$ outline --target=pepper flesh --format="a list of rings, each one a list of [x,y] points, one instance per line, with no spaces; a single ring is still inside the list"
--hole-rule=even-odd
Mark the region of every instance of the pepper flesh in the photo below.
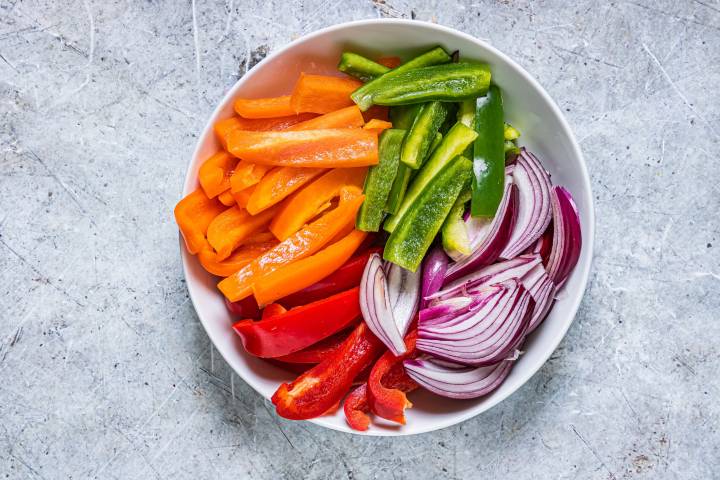
[[[297,113],[308,112],[325,114],[354,104],[349,95],[363,84],[356,79],[322,75],[307,74],[302,72],[293,90],[290,101],[291,108]]]
[[[355,77],[364,82],[371,80],[389,71],[389,67],[352,52],[343,52],[338,65],[338,70]]]
[[[347,107],[336,110],[292,126],[288,130],[297,131],[323,129],[340,128],[358,128],[363,126],[365,122],[362,113],[356,105],[352,105]]]
[[[217,253],[217,259],[221,261],[229,257],[233,251],[248,240],[256,233],[264,229],[270,222],[274,214],[277,209],[267,210],[257,215],[251,215],[245,210],[235,206],[216,216],[208,227],[207,236],[208,241]]]
[[[216,197],[221,203],[227,207],[231,207],[235,205],[235,200],[230,190],[226,190],[220,194]]]
[[[284,199],[327,170],[320,168],[276,167],[271,170],[260,180],[252,194],[248,199],[247,208],[248,212],[254,215],[276,204]]]
[[[286,363],[318,364],[333,354],[342,344],[348,336],[348,331],[341,331],[299,351],[275,358]]]
[[[392,123],[390,122],[378,119],[372,119],[366,123],[363,127],[364,129],[373,131],[379,134],[384,130],[392,128]]]
[[[445,103],[437,101],[425,103],[415,117],[412,125],[408,131],[403,142],[400,159],[405,164],[414,169],[418,169],[426,158],[433,142],[448,114],[448,109]]]
[[[226,277],[231,275],[236,272],[259,256],[277,245],[277,241],[264,241],[266,242],[253,243],[242,246],[234,251],[230,256],[223,260],[219,260],[215,252],[208,248],[201,250],[197,256],[202,266],[209,272],[217,276]]]
[[[297,114],[291,106],[291,97],[287,95],[280,97],[248,99],[242,98],[237,99],[234,103],[235,112],[243,118],[260,119],[289,116]]]
[[[327,129],[296,131],[266,132],[235,131],[228,134],[228,151],[237,157],[260,164],[280,166],[315,167],[323,168],[332,167],[352,167],[373,165],[378,162],[377,141],[377,133],[368,130],[351,128]]]
[[[355,230],[344,238],[330,245],[316,254],[281,267],[257,279],[252,286],[253,293],[259,305],[265,305],[310,286],[328,276],[342,266],[353,254],[364,240],[367,233]]]
[[[327,277],[302,290],[282,298],[278,301],[287,307],[293,307],[302,305],[334,294],[359,285],[364,269],[370,255],[381,251],[380,247],[375,247],[356,255],[351,258],[337,270]],[[362,245],[359,249],[363,249]]]
[[[300,420],[313,418],[322,414],[342,399],[351,386],[354,379],[369,365],[373,362],[382,351],[383,345],[369,330],[364,323],[360,323],[334,354],[301,375],[290,384],[282,383],[271,399],[279,415],[287,419]]]
[[[474,142],[473,153],[473,166],[474,176],[472,188],[471,215],[476,216],[491,217],[495,215],[504,192],[505,164],[504,133],[504,117],[501,90],[493,84],[485,97],[477,99],[474,128],[478,135]]]
[[[234,274],[221,281],[217,286],[230,301],[238,301],[252,294],[252,285],[257,278],[280,267],[313,254],[321,249],[338,234],[354,224],[355,215],[364,198],[359,190],[355,188],[346,188],[341,195],[339,204],[335,209],[328,212],[301,230],[297,232]]]
[[[230,188],[230,177],[234,169],[238,162],[238,160],[225,151],[219,151],[213,155],[202,164],[198,173],[198,179],[203,190],[209,198],[215,197]]]
[[[234,170],[230,178],[230,187],[232,193],[238,193],[257,184],[272,167],[271,166],[258,164],[244,160],[240,160]]]
[[[281,315],[287,312],[286,308],[280,304],[276,303],[273,303],[268,305],[263,309],[261,319],[265,320],[275,316]]]
[[[294,125],[316,117],[316,114],[308,113],[296,114],[287,116],[262,119],[250,119],[237,116],[233,116],[216,122],[213,127],[215,133],[218,139],[225,148],[227,135],[230,131],[239,130],[266,131],[269,130],[284,130]]]
[[[282,206],[273,219],[269,227],[270,231],[280,240],[284,240],[302,228],[307,222],[313,218],[334,198],[338,196],[343,188],[350,186],[361,188],[367,172],[366,168],[338,169],[328,171],[301,190],[291,199]],[[314,169],[296,169],[301,171]]]
[[[236,323],[233,327],[236,333],[241,337],[243,345],[248,353],[263,358],[271,358],[283,356],[299,351],[344,329],[360,318],[359,295],[359,287],[346,291],[301,307],[298,307],[268,318],[263,317],[262,321],[244,320]]]
[[[414,330],[405,337],[406,352],[400,356],[396,356],[390,351],[385,352],[378,360],[371,371],[367,383],[367,400],[371,411],[381,417],[401,424],[405,424],[404,410],[409,408],[413,405],[407,398],[404,391],[396,387],[383,385],[383,378],[394,368],[401,364],[405,359],[414,357],[416,353],[415,346],[418,331]]]
[[[174,215],[177,223],[186,245],[188,251],[192,254],[196,254],[204,248],[208,246],[206,235],[208,227],[214,218],[227,208],[216,199],[209,199],[202,189],[199,188],[194,191],[179,201],[174,210]]]

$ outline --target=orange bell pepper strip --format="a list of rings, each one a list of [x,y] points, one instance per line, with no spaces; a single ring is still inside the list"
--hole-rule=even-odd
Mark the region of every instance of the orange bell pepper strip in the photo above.
[[[313,255],[279,268],[259,278],[253,283],[252,290],[258,305],[265,305],[310,286],[330,275],[343,265],[354,253],[366,237],[366,232],[355,230],[343,239],[329,246]]]
[[[271,170],[260,180],[249,199],[246,207],[249,213],[254,215],[276,204],[327,170],[320,168],[276,167]]]
[[[352,185],[362,189],[367,172],[367,168],[354,168],[350,169],[333,169],[324,174],[301,190],[283,205],[271,222],[269,229],[279,240],[283,240],[302,228],[305,223],[316,216],[331,199],[339,195],[342,188],[348,185]]]
[[[235,112],[242,117],[252,119],[262,119],[289,116],[300,112],[295,112],[291,106],[291,97],[288,95],[272,98],[258,98],[254,99],[238,98],[234,103]]]
[[[344,128],[340,129],[326,129],[295,131],[267,132],[235,131],[228,134],[228,151],[234,155],[245,160],[265,165],[326,168],[333,167],[353,167],[374,165],[378,163],[378,138],[375,132],[357,128]]]
[[[351,93],[361,86],[362,82],[348,77],[344,78],[340,77],[301,73],[292,93],[290,101],[290,105],[295,113],[310,112],[324,114],[346,107],[354,105],[353,101],[350,97]]]
[[[361,111],[357,105],[353,105],[314,118],[294,125],[288,128],[288,130],[297,131],[336,128],[347,128],[362,127],[365,122]]]
[[[413,406],[407,398],[405,392],[410,390],[383,385],[382,379],[395,367],[408,358],[413,358],[416,354],[415,346],[417,337],[417,330],[413,330],[406,335],[405,340],[407,351],[400,356],[396,356],[390,351],[385,352],[378,360],[372,369],[367,382],[367,400],[371,411],[378,416],[401,424],[405,424],[404,410]],[[408,386],[412,387],[415,382],[411,382]]]
[[[236,202],[230,190],[226,190],[217,196],[217,198],[221,203],[227,207],[231,207],[235,205],[237,203]]]
[[[357,212],[364,199],[360,190],[351,187],[344,190],[340,197],[340,202],[336,208],[328,212],[250,263],[234,274],[219,282],[218,287],[228,300],[235,302],[243,299],[252,294],[253,283],[262,276],[280,267],[314,254],[326,245],[337,233],[354,224]]]
[[[370,331],[363,321],[355,329],[336,352],[301,375],[290,384],[282,383],[270,400],[276,407],[276,412],[284,418],[296,420],[310,419],[321,415],[338,402],[347,393],[356,377],[378,357],[384,346]]]
[[[392,123],[387,121],[376,119],[372,119],[364,125],[364,129],[376,132],[379,135],[383,130],[392,128]]]
[[[236,205],[219,214],[209,225],[207,233],[207,239],[210,244],[215,250],[218,260],[222,261],[229,257],[233,251],[248,240],[251,236],[265,228],[269,223],[275,213],[274,209],[268,210],[259,215],[251,215],[244,209],[242,209]]]
[[[217,276],[224,277],[230,276],[276,245],[278,241],[263,241],[244,245],[235,250],[226,260],[219,260],[215,252],[210,248],[205,248],[199,252],[198,258],[202,266],[210,273]]]
[[[219,151],[206,160],[200,167],[198,175],[198,179],[201,186],[208,197],[212,198],[217,196],[230,188],[230,177],[234,168],[238,162],[238,160],[225,151]]]
[[[230,182],[230,188],[233,193],[237,193],[250,187],[257,184],[272,167],[267,165],[262,165],[244,160],[240,160],[233,172],[229,180]]]
[[[380,57],[376,62],[380,64],[391,69],[398,67],[401,63],[401,59],[399,57],[395,56],[389,56],[385,57]]]
[[[216,198],[212,199],[208,198],[202,189],[198,188],[178,202],[174,210],[174,214],[176,222],[185,241],[187,249],[191,254],[196,254],[209,245],[206,238],[207,231],[210,224],[215,217],[224,211],[226,207],[221,204]]]
[[[234,197],[237,204],[240,208],[246,208],[250,197],[256,188],[256,184],[243,190],[237,193],[232,193],[233,197]]]
[[[227,134],[231,131],[239,130],[262,131],[268,131],[273,130],[275,131],[284,130],[296,124],[302,123],[316,117],[318,114],[308,113],[301,113],[303,114],[292,115],[281,117],[261,119],[251,119],[235,116],[221,120],[215,123],[213,128],[216,136],[225,149],[226,145],[226,140]]]

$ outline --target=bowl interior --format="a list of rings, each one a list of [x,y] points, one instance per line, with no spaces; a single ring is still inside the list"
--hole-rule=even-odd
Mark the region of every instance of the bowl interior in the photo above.
[[[585,289],[591,261],[594,221],[589,179],[579,148],[559,109],[534,79],[510,59],[487,44],[467,35],[448,28],[422,22],[398,20],[371,20],[338,25],[303,37],[268,57],[237,82],[215,111],[200,138],[187,173],[184,194],[196,189],[198,168],[203,161],[220,148],[212,132],[212,123],[232,115],[232,100],[237,97],[275,96],[289,92],[300,72],[337,74],[336,65],[341,53],[347,49],[373,57],[383,54],[400,55],[404,60],[437,44],[449,51],[460,50],[462,58],[484,61],[491,66],[494,82],[502,88],[506,119],[522,132],[520,143],[535,153],[551,173],[554,184],[562,184],[574,195],[582,222],[584,242],[579,262],[547,319],[526,342],[525,351],[502,386],[491,394],[480,399],[461,401],[447,399],[419,391],[412,394],[413,408],[408,411],[406,426],[385,425],[374,426],[366,433],[378,435],[404,435],[434,430],[458,423],[486,410],[513,393],[534,374],[554,351],[572,322]],[[189,292],[200,319],[217,349],[238,375],[266,398],[270,398],[280,382],[293,380],[293,375],[245,353],[238,339],[230,327],[232,321],[216,288],[217,278],[204,271],[195,258],[188,254],[181,242],[182,256]],[[312,422],[329,428],[357,433],[348,428],[341,409],[337,414],[316,419]],[[394,46],[391,52],[386,50],[388,45]]]

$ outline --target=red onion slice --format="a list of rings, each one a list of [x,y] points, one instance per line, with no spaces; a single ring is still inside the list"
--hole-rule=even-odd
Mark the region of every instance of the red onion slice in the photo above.
[[[551,306],[554,299],[555,285],[547,274],[544,266],[540,263],[522,277],[523,286],[528,289],[535,302],[534,308],[527,333],[531,332],[540,324],[547,314]]]
[[[445,278],[446,283],[461,277],[482,266],[493,263],[498,257],[507,244],[515,224],[516,212],[518,208],[518,190],[511,177],[506,177],[505,190],[496,214],[492,221],[486,225],[481,225],[471,238],[471,245],[473,252],[469,255],[460,259],[449,265]],[[477,221],[470,218],[469,222]]]
[[[523,148],[513,171],[512,176],[519,192],[519,199],[514,228],[499,258],[510,259],[519,255],[538,239],[548,226],[552,215],[550,197],[551,182],[548,174],[535,156]]]
[[[405,354],[406,348],[403,338],[419,306],[420,288],[419,275],[400,268],[394,265],[389,267],[387,273],[379,254],[372,254],[369,259],[360,282],[360,309],[366,323],[372,332],[396,355]]]
[[[579,259],[582,243],[582,238],[579,215],[571,194],[564,188],[560,186],[556,186],[552,189],[551,196],[553,223],[553,242],[547,266],[548,275],[560,289]]]
[[[515,278],[491,286],[477,294],[477,305],[469,307],[467,312],[456,315],[443,315],[425,321],[419,320],[417,348],[422,351],[458,363],[477,366],[488,365],[504,359],[510,351],[517,347],[524,337],[531,318],[535,303],[529,292]]]
[[[443,249],[439,246],[435,246],[426,257],[423,262],[422,273],[421,304],[425,304],[425,299],[437,292],[442,287],[447,269],[448,265],[448,258]]]
[[[480,367],[469,367],[446,362],[426,356],[404,361],[404,366],[407,373],[414,381],[428,390],[445,397],[457,399],[464,399],[475,398],[486,395],[496,389],[503,382],[510,372],[513,364],[513,360],[504,360],[492,365]]]

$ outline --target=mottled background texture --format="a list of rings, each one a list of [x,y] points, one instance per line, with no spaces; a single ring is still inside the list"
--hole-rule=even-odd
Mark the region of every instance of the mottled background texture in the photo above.
[[[699,479],[720,478],[719,402],[720,172],[717,155],[720,137],[720,4],[717,0],[533,1],[518,0],[461,2],[387,0],[365,1],[229,1],[0,0],[0,478],[236,479],[365,478]],[[592,179],[598,219],[594,271],[577,319],[552,359],[519,391],[494,409],[464,424],[422,436],[389,439],[353,436],[276,418],[270,405],[233,374],[211,345],[191,306],[181,270],[176,228],[171,215],[198,132],[226,90],[265,55],[301,35],[341,21],[380,17],[416,18],[451,26],[487,40],[514,58],[541,82],[566,114],[582,146]]]

